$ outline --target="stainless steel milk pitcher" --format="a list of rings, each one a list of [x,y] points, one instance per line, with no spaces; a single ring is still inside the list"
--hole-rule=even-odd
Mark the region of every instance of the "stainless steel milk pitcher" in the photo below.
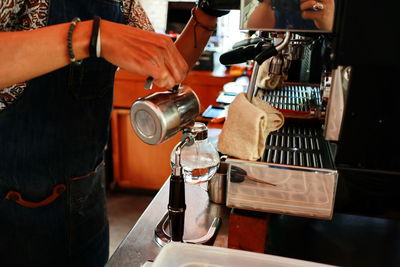
[[[178,89],[161,92],[157,92],[138,99],[134,102],[131,108],[130,115],[131,124],[138,137],[145,143],[153,145],[159,144],[167,140],[172,137],[184,127],[194,122],[200,111],[200,103],[198,98],[194,91],[188,87],[181,87]]]

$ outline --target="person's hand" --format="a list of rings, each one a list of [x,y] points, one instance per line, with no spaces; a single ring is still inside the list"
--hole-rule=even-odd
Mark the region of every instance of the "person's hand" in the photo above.
[[[321,0],[317,1],[313,0],[300,0],[300,8],[302,12],[302,18],[308,20],[313,20],[316,27],[321,30],[331,31],[333,26],[334,16],[334,11],[335,7],[334,0]]]
[[[260,3],[258,3],[256,7],[254,9],[250,9],[248,13],[247,23],[245,23],[245,27],[256,29],[265,28],[275,28],[276,22],[275,12],[272,7],[271,5],[271,1],[269,0],[265,0]],[[248,4],[251,5],[252,3]]]
[[[174,86],[181,83],[184,79],[188,71],[188,66],[174,44],[171,38],[165,35],[159,34],[104,20],[101,20],[101,56],[111,63],[130,72],[141,75],[153,77],[154,84],[162,88],[170,89]]]

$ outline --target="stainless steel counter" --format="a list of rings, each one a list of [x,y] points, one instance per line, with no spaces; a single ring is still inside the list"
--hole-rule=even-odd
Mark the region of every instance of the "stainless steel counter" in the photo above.
[[[156,244],[154,240],[154,229],[167,211],[169,188],[169,180],[167,180],[131,230],[121,243],[109,260],[106,267],[117,266],[141,266],[148,260],[154,260],[162,248]],[[229,216],[230,209],[225,206],[212,203],[209,201],[207,192],[199,185],[191,185],[185,184],[186,199],[185,228],[184,239],[193,239],[198,238],[206,234],[210,225],[215,217],[221,217],[222,223],[213,246],[227,247]]]

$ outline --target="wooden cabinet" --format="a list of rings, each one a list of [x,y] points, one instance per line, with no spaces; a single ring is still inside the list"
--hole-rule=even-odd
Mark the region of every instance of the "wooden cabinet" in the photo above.
[[[130,122],[130,108],[133,102],[138,98],[159,91],[164,91],[156,87],[150,91],[143,88],[146,77],[132,74],[122,70],[118,70],[115,77],[114,108],[112,112],[111,123],[111,130],[113,177],[118,186],[124,188],[135,188],[153,190],[158,190],[168,177],[171,171],[169,162],[172,149],[180,141],[180,134],[160,145],[152,146],[144,143],[137,137],[132,128]],[[235,77],[203,71],[192,71],[183,83],[193,89],[199,97],[201,104],[201,113],[210,105],[216,104],[215,100],[223,89],[223,85],[229,82],[234,81]]]

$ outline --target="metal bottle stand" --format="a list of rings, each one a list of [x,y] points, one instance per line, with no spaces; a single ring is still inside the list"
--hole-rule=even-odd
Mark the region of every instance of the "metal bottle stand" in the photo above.
[[[185,131],[182,136],[181,141],[178,145],[175,151],[175,163],[170,177],[169,178],[170,182],[168,212],[165,214],[156,227],[155,232],[155,240],[158,245],[163,246],[171,241],[198,244],[208,244],[214,239],[221,224],[221,218],[215,217],[207,233],[207,234],[197,239],[187,240],[183,240],[184,228],[184,222],[186,206],[185,201],[185,182],[183,176],[181,164],[181,149],[185,146],[190,146],[194,144],[194,135]]]

